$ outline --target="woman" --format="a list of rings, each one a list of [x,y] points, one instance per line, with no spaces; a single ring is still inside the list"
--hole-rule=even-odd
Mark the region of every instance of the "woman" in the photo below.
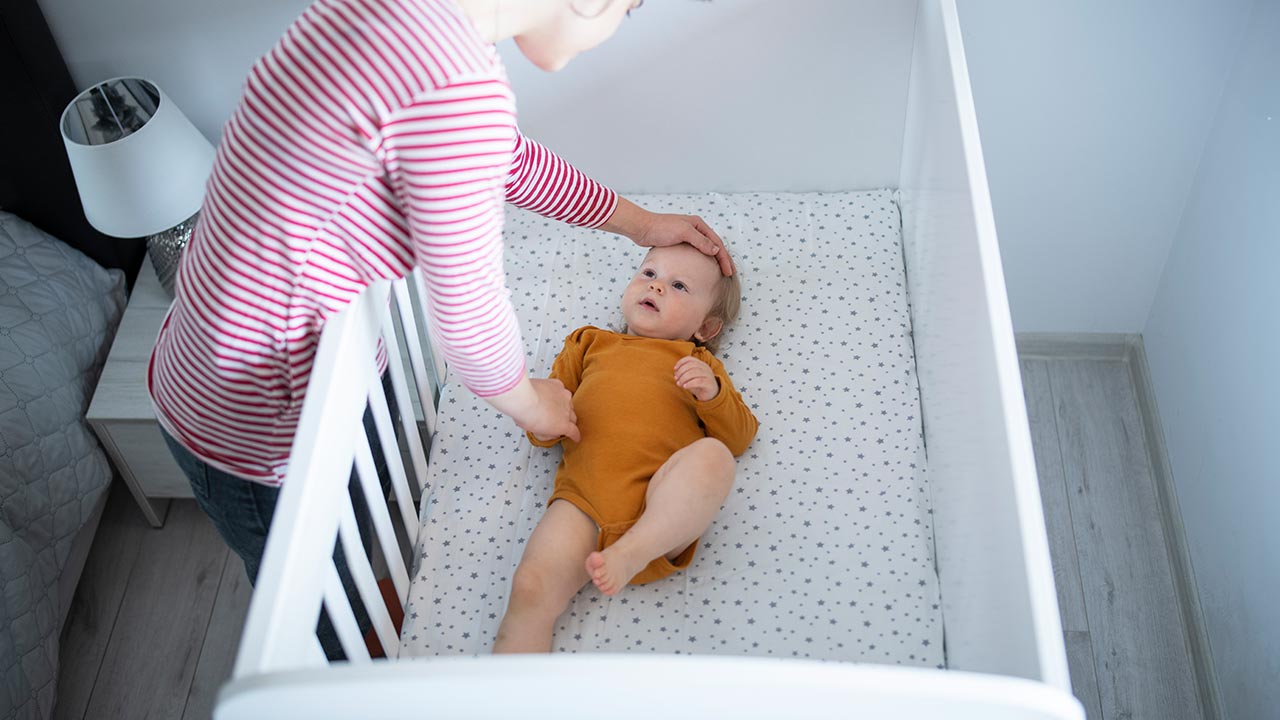
[[[505,289],[501,235],[505,201],[569,223],[621,234],[646,247],[687,242],[718,259],[725,275],[733,268],[718,236],[697,217],[650,213],[615,195],[517,131],[513,93],[493,43],[513,36],[523,55],[548,72],[611,36],[637,0],[321,0],[307,9],[272,50],[253,66],[241,100],[224,130],[197,227],[179,269],[175,303],[161,331],[149,369],[149,385],[158,418],[201,506],[255,579],[323,323],[372,282],[422,268],[429,289],[432,333],[457,379],[530,433],[578,438],[569,392],[557,381],[528,379],[518,325]]]

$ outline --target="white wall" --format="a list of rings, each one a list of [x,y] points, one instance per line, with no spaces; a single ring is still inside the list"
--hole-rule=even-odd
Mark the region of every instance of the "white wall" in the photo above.
[[[915,4],[898,0],[722,0],[710,3],[687,0],[655,0],[631,15],[614,38],[552,75],[536,69],[508,42],[500,47],[517,94],[522,129],[602,181],[627,192],[861,189],[897,185]],[[308,3],[302,0],[39,0],[78,87],[115,75],[138,74],[157,82],[209,138],[216,140],[237,99],[248,69]],[[874,72],[848,73],[849,67],[875,68]]]
[[[1144,324],[1250,5],[1250,0],[1058,0],[958,0],[1014,320],[1017,331],[1139,332]],[[652,0],[626,21],[617,36],[553,76],[534,69],[509,43],[502,47],[518,97],[523,129],[597,177],[626,192],[844,189],[896,185],[910,48],[892,42],[913,27],[915,3],[904,0]],[[157,82],[211,139],[217,140],[250,65],[308,3],[304,0],[38,0],[79,87],[119,73],[145,75]]]
[[[1228,719],[1276,718],[1280,701],[1280,627],[1280,455],[1276,451],[1280,425],[1280,333],[1276,332],[1280,308],[1280,41],[1280,1],[1258,0],[1201,162],[1144,334],[1183,520]]]
[[[1020,332],[1140,332],[1146,319],[1252,0],[1059,0],[1055,2],[1016,0],[957,0],[978,115],[1015,329]]]
[[[215,142],[221,136],[221,126],[231,114],[252,63],[269,48],[308,3],[303,0],[37,0],[78,89],[83,89],[95,82],[120,75],[138,75],[156,82],[208,138]]]

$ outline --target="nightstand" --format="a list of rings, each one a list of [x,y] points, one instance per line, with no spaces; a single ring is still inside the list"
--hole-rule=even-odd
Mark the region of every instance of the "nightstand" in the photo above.
[[[146,376],[149,358],[163,320],[172,300],[160,283],[148,257],[140,271],[86,416],[149,523],[154,527],[162,527],[170,498],[192,498],[192,492],[188,481],[177,465],[165,443],[146,388]]]

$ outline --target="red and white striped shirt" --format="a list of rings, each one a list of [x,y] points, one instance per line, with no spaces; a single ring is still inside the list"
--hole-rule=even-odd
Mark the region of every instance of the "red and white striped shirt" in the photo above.
[[[512,389],[526,373],[520,332],[505,286],[502,234],[504,201],[578,226],[597,227],[609,218],[616,206],[616,195],[518,132],[513,95],[495,48],[481,39],[467,17],[449,0],[321,0],[307,9],[272,50],[253,66],[239,104],[224,130],[199,221],[178,273],[176,300],[162,328],[149,369],[149,386],[160,423],[180,442],[209,464],[247,479],[273,485],[281,483],[324,321],[375,280],[400,277],[417,266],[427,281],[432,332],[457,378],[479,396],[492,396]]]

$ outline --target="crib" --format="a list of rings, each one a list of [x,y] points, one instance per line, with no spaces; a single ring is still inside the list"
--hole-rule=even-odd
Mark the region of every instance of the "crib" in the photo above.
[[[555,461],[524,450],[513,430],[452,384],[424,319],[425,288],[417,275],[373,286],[326,324],[232,679],[221,691],[216,718],[426,716],[448,718],[612,716],[1084,718],[1072,696],[1018,366],[954,0],[919,0],[914,14],[905,107],[892,109],[905,119],[896,187],[856,195],[655,197],[645,206],[696,207],[718,227],[731,227],[739,215],[761,233],[762,215],[780,216],[778,235],[789,237],[785,208],[804,208],[810,229],[796,241],[813,247],[812,272],[768,265],[769,253],[734,249],[746,278],[827,278],[830,298],[819,287],[804,301],[835,309],[846,280],[886,327],[875,348],[891,361],[881,386],[907,405],[880,409],[899,453],[882,461],[921,481],[918,495],[892,488],[909,508],[849,524],[889,545],[908,538],[910,564],[875,571],[909,608],[918,624],[889,624],[875,637],[818,626],[830,605],[853,605],[868,594],[852,555],[823,555],[828,584],[797,591],[808,579],[715,572],[721,549],[752,542],[750,528],[735,536],[728,521],[709,530],[704,572],[621,604],[602,605],[585,589],[558,633],[562,649],[597,651],[489,658],[475,633],[501,614],[501,574],[484,586],[482,562],[492,538],[470,538],[484,509],[504,503],[479,491],[491,474],[509,474],[517,506]],[[601,264],[575,250],[521,256],[518,244],[507,265],[523,272],[558,262],[580,279],[565,295],[606,297],[619,288],[582,271]],[[824,444],[826,460],[781,444],[767,467],[796,466],[800,476],[856,459],[851,436]],[[731,597],[750,605],[765,592],[803,594],[807,603],[768,617],[778,627],[754,631],[729,609]],[[567,318],[523,317],[533,372],[553,357],[566,326],[581,320],[571,312]],[[342,546],[385,659],[371,660],[331,555],[335,542]],[[847,508],[832,488],[860,489],[873,475],[836,470],[799,502],[823,498],[839,536]],[[829,388],[818,385],[822,408],[783,406],[772,432],[784,439],[795,414],[818,413],[824,421],[863,417]],[[746,378],[745,396],[768,405],[768,379],[753,379],[749,331],[728,339],[726,365]],[[353,465],[372,515],[374,563],[365,558],[348,489]],[[728,501],[722,515],[747,515],[756,535],[788,532],[760,518],[747,486],[747,499]],[[857,278],[826,260],[846,254],[897,263],[897,273],[879,268]],[[315,632],[323,606],[349,661],[329,663]],[[574,305],[541,285],[515,285],[516,305]],[[837,349],[822,367],[823,377],[875,381]],[[371,414],[388,467],[389,487],[379,480],[361,416]],[[375,565],[389,581],[407,624],[398,635],[375,581]],[[537,503],[508,517],[502,529],[517,548]],[[636,639],[619,621],[660,625],[666,636]],[[378,375],[383,355],[399,419],[393,417]],[[860,252],[841,253],[842,234],[828,228],[854,214],[845,230]],[[682,614],[687,634],[669,632],[664,617]],[[858,609],[868,627],[884,618],[873,609]],[[834,328],[814,319],[816,343]],[[768,412],[762,418],[761,444],[771,431]],[[519,559],[494,551],[502,568]],[[684,604],[678,614],[663,604],[675,597]]]

